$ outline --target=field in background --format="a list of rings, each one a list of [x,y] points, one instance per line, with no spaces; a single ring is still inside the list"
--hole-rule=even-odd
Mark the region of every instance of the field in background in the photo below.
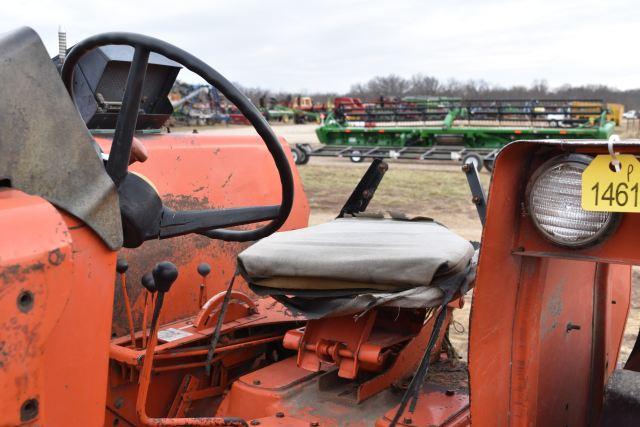
[[[413,216],[426,216],[436,219],[468,239],[479,240],[481,230],[475,207],[471,202],[471,198],[464,173],[458,167],[444,168],[439,165],[428,165],[420,166],[396,162],[391,162],[388,170],[367,210],[371,212],[398,212]],[[367,168],[368,164],[351,165],[347,167],[337,164],[317,164],[311,163],[298,168],[311,207],[312,215],[311,222],[315,224],[335,217]],[[488,173],[481,173],[483,185],[488,186],[489,177]]]
[[[465,178],[458,163],[437,161],[414,163],[399,161],[390,161],[388,170],[368,208],[368,212],[392,211],[401,212],[411,216],[425,216],[433,218],[469,240],[481,240],[481,227]],[[368,161],[358,164],[351,163],[348,159],[324,158],[311,158],[309,164],[297,167],[311,207],[310,225],[333,220],[368,166]],[[631,309],[621,353],[621,361],[626,360],[640,328],[640,269],[634,268],[634,285]],[[465,298],[465,308],[455,311],[454,324],[450,329],[450,338],[459,354],[466,360],[468,336],[468,325],[472,295],[471,291]],[[283,136],[290,143],[317,143],[314,132],[315,125],[275,125],[274,129],[278,135]],[[203,133],[246,135],[255,133],[252,128],[244,126],[198,128]],[[622,138],[638,137],[638,129],[624,124],[616,130]],[[483,185],[488,190],[490,175],[485,171],[480,174]]]

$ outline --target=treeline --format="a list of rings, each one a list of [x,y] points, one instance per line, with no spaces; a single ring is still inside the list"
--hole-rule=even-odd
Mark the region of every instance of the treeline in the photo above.
[[[317,93],[301,94],[310,96],[317,102],[324,102],[328,99],[338,96],[348,96],[357,97],[367,100],[375,100],[381,96],[401,98],[409,96],[431,96],[458,97],[470,99],[601,99],[607,102],[612,102],[624,104],[627,110],[640,109],[640,89],[620,90],[603,85],[595,85],[572,86],[568,84],[552,89],[545,80],[536,80],[529,86],[519,85],[508,87],[494,85],[482,80],[470,80],[464,81],[453,79],[443,81],[434,77],[420,74],[407,78],[392,74],[393,75],[374,77],[367,82],[354,84],[347,93],[342,94],[334,93]],[[271,92],[258,88],[244,88],[245,93],[257,105],[261,97],[281,99],[285,99],[289,96],[298,96],[300,93]]]

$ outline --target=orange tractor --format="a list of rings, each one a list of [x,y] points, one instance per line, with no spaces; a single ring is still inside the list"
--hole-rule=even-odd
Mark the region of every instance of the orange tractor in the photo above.
[[[638,204],[635,163],[639,142],[555,141],[511,143],[498,154],[487,201],[472,167],[464,166],[484,226],[482,244],[472,244],[431,219],[367,215],[365,210],[388,166],[379,160],[372,164],[334,221],[307,228],[309,207],[285,141],[278,139],[257,109],[225,78],[191,54],[157,39],[129,33],[106,33],[82,41],[70,50],[58,74],[37,34],[24,28],[0,38],[0,227],[0,310],[0,426],[287,426],[638,425],[640,352],[637,344],[622,370],[617,362],[631,296],[631,267],[640,257],[631,236],[640,226],[640,215],[616,212],[615,206]],[[236,105],[260,134],[253,138],[149,132],[169,112],[166,97],[180,66],[198,74]],[[470,288],[474,288],[468,363],[455,362],[446,344],[450,317]],[[595,195],[581,191],[581,173],[608,155],[619,164],[594,185]],[[581,209],[581,195],[606,204],[598,211]],[[607,181],[624,176],[630,182],[607,193]]]

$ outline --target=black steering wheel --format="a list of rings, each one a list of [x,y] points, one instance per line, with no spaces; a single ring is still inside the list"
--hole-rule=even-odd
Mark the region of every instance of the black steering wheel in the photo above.
[[[104,45],[126,45],[134,48],[133,60],[130,67],[120,111],[118,116],[109,157],[105,167],[118,189],[123,225],[124,247],[137,247],[147,240],[196,233],[212,238],[228,241],[250,241],[263,238],[278,230],[287,219],[292,208],[294,192],[292,171],[280,142],[258,109],[230,82],[218,72],[196,57],[181,49],[158,39],[133,33],[112,32],[100,34],[86,39],[74,46],[68,54],[61,70],[62,79],[75,104],[73,89],[73,73],[80,59],[91,50]],[[127,172],[149,56],[151,52],[158,53],[182,65],[202,78],[217,89],[243,113],[264,141],[278,170],[282,193],[281,205],[260,206],[214,210],[175,211],[165,206],[151,185],[138,175]],[[251,230],[223,230],[224,228],[264,221],[271,221],[262,227]]]

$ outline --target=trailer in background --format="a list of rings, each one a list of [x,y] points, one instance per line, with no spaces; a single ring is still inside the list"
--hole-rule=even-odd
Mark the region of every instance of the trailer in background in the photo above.
[[[473,163],[479,171],[484,167],[491,172],[493,168],[493,163],[500,148],[480,148],[472,149],[462,146],[409,147],[396,148],[390,147],[356,146],[331,146],[325,145],[318,147],[314,147],[310,144],[294,144],[291,148],[293,158],[296,164],[300,165],[307,164],[311,157],[326,157],[347,158],[357,164],[368,158],[391,159],[417,161],[431,160],[440,161],[455,161],[465,163]]]
[[[420,160],[450,160],[473,161],[480,169],[483,165],[491,169],[495,152],[508,143],[516,140],[535,139],[606,139],[613,133],[615,122],[608,120],[609,111],[603,102],[595,100],[465,100],[451,98],[435,98],[406,101],[381,101],[377,103],[364,103],[356,99],[336,99],[336,108],[316,131],[319,140],[324,146],[318,149],[295,147],[301,151],[301,158],[307,161],[309,156],[334,157],[348,157],[355,162],[374,157]]]

